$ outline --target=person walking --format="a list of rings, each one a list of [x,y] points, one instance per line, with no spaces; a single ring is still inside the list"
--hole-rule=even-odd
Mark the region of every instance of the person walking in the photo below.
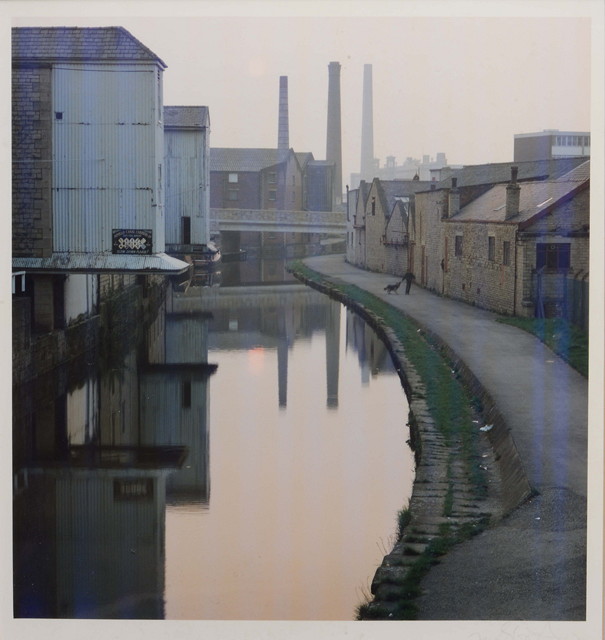
[[[408,271],[403,277],[403,280],[407,281],[406,282],[406,286],[405,295],[409,294],[411,286],[412,280],[416,280],[414,274]]]

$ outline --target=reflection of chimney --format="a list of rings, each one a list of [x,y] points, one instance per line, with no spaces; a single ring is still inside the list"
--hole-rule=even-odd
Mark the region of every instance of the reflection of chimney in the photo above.
[[[278,133],[278,150],[289,150],[289,126],[288,103],[288,80],[287,76],[280,76],[279,91],[279,110]]]
[[[457,187],[457,177],[452,177],[452,184],[451,188],[449,192],[448,207],[448,217],[450,218],[454,216],[459,213],[460,209],[460,193]]]
[[[362,118],[361,145],[361,153],[360,176],[362,180],[372,181],[374,175],[374,169],[373,130],[373,103],[372,80],[372,64],[364,64],[363,89]]]
[[[514,166],[511,166],[511,181],[506,188],[506,208],[505,219],[508,219],[518,215],[520,204],[520,188],[517,183],[518,167]]]
[[[287,405],[287,389],[288,367],[288,348],[287,337],[284,336],[279,339],[277,347],[278,363],[278,400],[280,408],[285,408]]]
[[[340,327],[341,309],[340,303],[331,299],[328,304],[326,323],[326,369],[327,391],[327,404],[328,408],[338,408],[339,380]]]
[[[340,62],[329,62],[329,69],[327,132],[326,161],[334,164],[333,200],[335,205],[341,204],[342,198],[342,161],[341,138],[340,73]]]

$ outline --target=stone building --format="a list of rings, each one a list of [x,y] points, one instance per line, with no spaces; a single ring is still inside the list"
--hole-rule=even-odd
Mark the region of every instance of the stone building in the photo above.
[[[385,181],[375,178],[371,183],[361,182],[359,188],[348,193],[347,242],[346,256],[348,261],[355,265],[375,271],[403,275],[409,268],[409,225],[414,209],[414,193],[427,188],[431,183],[417,180],[401,180]]]
[[[438,293],[505,314],[524,316],[560,314],[576,302],[568,297],[572,281],[588,283],[589,218],[588,163],[586,158],[576,157],[529,162],[492,164],[443,169],[446,178],[438,182],[372,180],[371,184],[362,181],[359,189],[348,192],[346,260],[359,267],[400,276],[408,269],[415,275],[417,284]],[[517,213],[512,213],[513,193],[518,195]],[[511,193],[507,216],[507,193]]]
[[[456,177],[451,178],[450,187],[416,194],[415,219],[410,231],[411,266],[419,284],[438,293],[504,314],[522,316],[559,315],[566,302],[567,279],[588,279],[589,217],[589,162],[585,161],[562,175],[558,174],[570,164],[563,164],[552,170],[549,179],[521,180],[519,167],[511,165],[509,182],[492,185],[486,189],[481,185],[460,186]]]

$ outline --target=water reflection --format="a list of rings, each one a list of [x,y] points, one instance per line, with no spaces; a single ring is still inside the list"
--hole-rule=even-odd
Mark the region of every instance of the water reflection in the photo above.
[[[15,615],[19,617],[235,619],[351,619],[395,529],[395,517],[411,488],[413,464],[406,442],[407,404],[385,348],[362,320],[325,296],[294,283],[249,286],[238,284],[231,287],[169,290],[155,319],[135,344],[127,331],[110,337],[112,358],[87,358],[14,390],[14,503]]]
[[[114,344],[104,350],[122,355],[111,359],[111,367],[98,368],[96,358],[56,372],[14,390],[14,447],[15,617],[164,618],[165,516],[166,504],[192,503],[207,504],[209,493],[208,436],[208,378],[217,368],[207,362],[207,315],[184,316],[170,312],[170,294],[141,344],[131,344],[132,329],[112,338]]]
[[[397,510],[404,506],[412,484],[413,460],[406,443],[407,404],[385,346],[361,319],[336,302],[306,287],[290,284],[278,286],[223,286],[199,298],[180,297],[181,309],[212,309],[213,318],[209,325],[209,358],[219,366],[213,379],[210,417],[212,494],[209,509],[204,514],[167,509],[166,617],[177,619],[351,620],[369,587],[374,572],[392,543]]]

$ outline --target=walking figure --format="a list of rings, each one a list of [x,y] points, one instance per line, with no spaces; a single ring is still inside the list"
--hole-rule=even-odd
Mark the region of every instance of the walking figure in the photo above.
[[[405,295],[409,294],[411,286],[412,280],[416,279],[415,278],[414,274],[408,271],[403,277],[403,280],[407,281],[406,282],[406,286]]]

